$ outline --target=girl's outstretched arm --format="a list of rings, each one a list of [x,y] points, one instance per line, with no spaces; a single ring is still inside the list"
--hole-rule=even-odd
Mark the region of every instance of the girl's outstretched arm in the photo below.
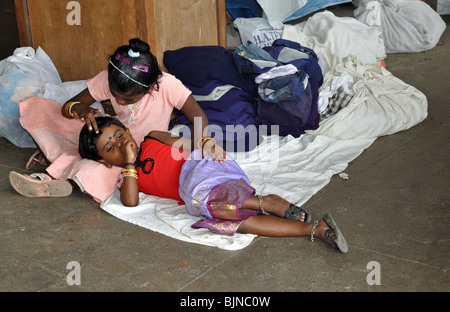
[[[204,111],[193,97],[191,94],[186,101],[181,109],[182,112],[186,117],[194,126],[192,136],[192,147],[197,143],[193,141],[200,139],[202,136],[207,136],[207,129],[209,122],[207,117]],[[196,134],[199,138],[194,138]]]

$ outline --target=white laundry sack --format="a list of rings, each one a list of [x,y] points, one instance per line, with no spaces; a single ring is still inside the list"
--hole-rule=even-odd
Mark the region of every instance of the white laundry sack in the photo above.
[[[49,82],[56,83],[61,83],[60,77],[53,63],[46,53],[39,47],[36,51],[31,47],[22,47],[15,50],[12,56],[0,61],[0,137],[4,137],[17,146],[26,148],[31,147],[37,147],[31,136],[21,126],[19,120],[20,115],[19,108],[19,104],[23,99],[43,93],[45,89],[45,84]]]
[[[438,14],[443,15],[449,15],[450,13],[450,0],[438,0],[437,2],[437,6],[436,10]]]
[[[348,105],[335,114],[322,121],[316,130],[306,131],[314,135],[324,135],[336,139],[361,139],[376,138],[381,136],[388,135],[411,128],[424,120],[427,116],[427,99],[425,95],[413,86],[407,84],[394,76],[382,66],[371,64],[362,65],[355,57],[349,56],[332,71],[326,74],[321,90],[331,84],[334,77],[344,74],[353,77],[353,84],[350,88],[354,95]]]
[[[294,25],[285,24],[282,38],[300,43],[303,46],[313,49],[323,62],[323,73],[324,75],[338,64],[342,63],[344,57],[351,55],[355,56],[364,64],[378,64],[386,57],[383,40],[380,31],[361,22],[352,17],[337,17],[330,11],[316,13],[305,22]]]
[[[370,0],[360,0],[354,14],[355,18],[364,23],[370,26],[376,27],[382,32],[386,53],[412,53],[426,51],[436,46],[446,27],[446,24],[438,13],[432,9],[429,5],[421,1],[415,0],[382,0],[378,1]]]
[[[267,46],[271,46],[273,42],[277,39],[281,38],[283,31],[283,26],[280,28],[274,28],[270,25],[266,19],[257,17],[258,18],[238,18],[234,20],[233,25],[237,28],[242,42],[246,44],[250,41],[255,44],[261,48]]]

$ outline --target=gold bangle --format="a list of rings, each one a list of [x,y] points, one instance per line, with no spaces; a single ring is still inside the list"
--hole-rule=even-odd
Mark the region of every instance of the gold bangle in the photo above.
[[[66,103],[64,109],[66,116],[70,118],[74,118],[72,111],[72,109],[73,105],[77,104],[81,104],[81,102],[77,101],[70,101]]]
[[[137,175],[137,173],[138,173],[136,169],[131,169],[125,168],[123,169],[122,170],[122,174],[132,174]]]
[[[122,174],[123,177],[132,177],[136,179],[138,179],[138,175],[136,174]]]
[[[214,138],[210,137],[202,137],[198,142],[197,146],[200,148],[200,147],[203,148],[205,143],[210,140],[211,140],[215,143],[213,144],[216,144],[216,142]],[[200,144],[201,141],[201,146]]]

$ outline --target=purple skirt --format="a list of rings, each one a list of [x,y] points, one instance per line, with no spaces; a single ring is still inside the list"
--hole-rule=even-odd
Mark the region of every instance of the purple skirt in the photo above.
[[[258,211],[246,209],[240,209],[249,196],[255,193],[255,189],[251,187],[248,178],[236,162],[229,158],[222,164],[213,162],[209,157],[201,159],[201,150],[195,150],[186,161],[182,168],[180,176],[180,184],[179,193],[186,206],[189,213],[196,216],[204,218],[191,226],[194,228],[207,228],[214,233],[232,236],[237,230],[241,223],[251,216],[259,213]]]

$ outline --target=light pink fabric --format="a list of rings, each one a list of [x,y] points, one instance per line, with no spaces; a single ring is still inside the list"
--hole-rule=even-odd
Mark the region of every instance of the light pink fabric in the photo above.
[[[105,201],[115,190],[117,179],[121,172],[121,168],[114,167],[110,169],[97,162],[81,158],[78,153],[78,136],[83,124],[80,120],[64,118],[61,114],[61,104],[39,97],[30,97],[20,103],[20,120],[22,127],[28,131],[47,158],[52,164],[45,170],[56,179],[73,179],[79,184],[81,188],[99,202]],[[120,106],[112,99],[110,99],[117,114],[117,118],[127,126],[139,145],[150,131],[155,130],[167,131],[173,107],[181,108],[190,94],[189,90],[177,79],[172,75],[165,73],[161,78],[159,92],[154,91],[146,95],[139,109],[135,113],[135,124],[131,126],[127,124],[131,111],[125,106]],[[106,70],[87,82],[90,92],[94,92],[93,97],[97,100],[105,100],[104,96],[110,95],[107,85],[107,73]],[[107,90],[105,91],[105,78]]]

